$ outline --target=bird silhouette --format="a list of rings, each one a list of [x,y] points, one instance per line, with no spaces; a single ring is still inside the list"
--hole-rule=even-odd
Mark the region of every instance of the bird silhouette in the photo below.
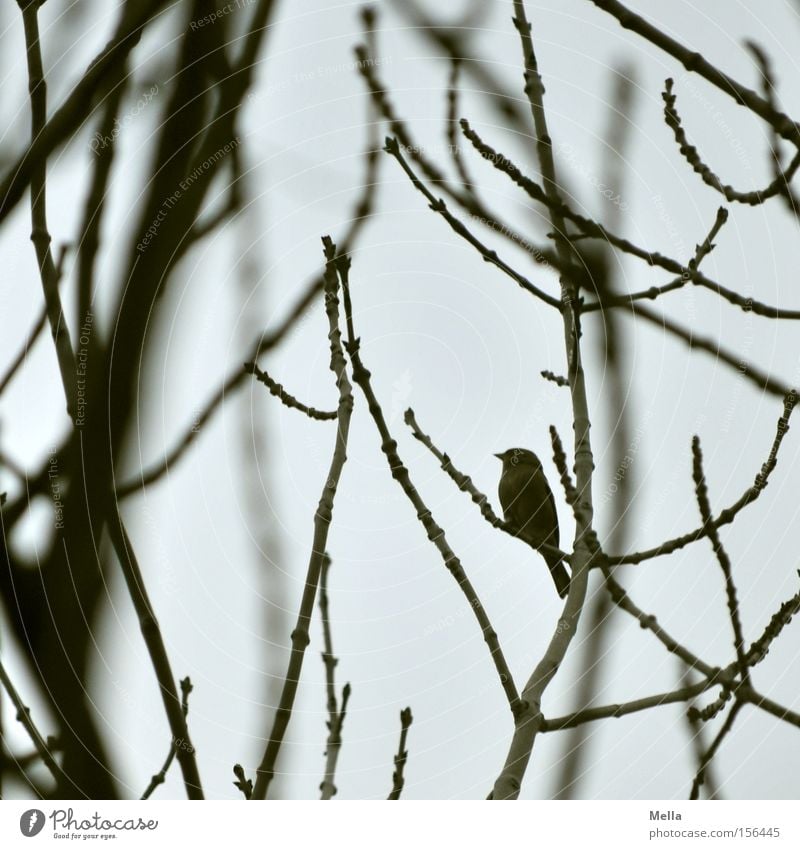
[[[541,545],[549,545],[558,548],[560,541],[558,518],[553,494],[546,479],[541,462],[533,452],[519,448],[512,448],[496,455],[503,463],[498,492],[505,519],[516,535],[540,551],[546,562],[560,597],[565,597],[568,591],[570,578],[560,555],[541,550]]]

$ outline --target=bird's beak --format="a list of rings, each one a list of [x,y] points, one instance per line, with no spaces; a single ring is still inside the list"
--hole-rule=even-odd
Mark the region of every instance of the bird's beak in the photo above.
[[[496,453],[492,456],[494,456],[502,461],[504,460],[504,454],[500,453]]]

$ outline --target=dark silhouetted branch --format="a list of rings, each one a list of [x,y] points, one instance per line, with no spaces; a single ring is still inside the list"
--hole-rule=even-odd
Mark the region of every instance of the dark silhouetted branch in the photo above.
[[[347,456],[347,447],[353,404],[353,392],[348,378],[339,323],[339,307],[336,247],[328,236],[323,239],[326,262],[324,276],[325,307],[329,325],[330,367],[335,376],[339,397],[337,412],[337,434],[328,473],[314,518],[314,536],[304,588],[295,626],[291,636],[292,647],[280,700],[269,739],[258,769],[252,795],[254,799],[265,799],[274,774],[277,760],[292,713],[306,648],[310,641],[309,628],[324,560],[336,493]]]
[[[331,562],[330,558],[325,554],[320,577],[320,592],[319,605],[323,629],[324,648],[322,658],[325,666],[328,719],[327,726],[329,732],[326,745],[326,763],[323,781],[320,786],[322,800],[329,800],[338,792],[334,780],[338,758],[342,743],[342,730],[351,693],[351,684],[346,683],[342,691],[341,706],[339,706],[336,693],[335,674],[338,659],[333,653],[327,586],[328,574]]]
[[[16,717],[25,729],[35,748],[37,754],[54,778],[59,781],[61,777],[61,770],[52,754],[50,742],[44,738],[31,718],[30,709],[25,705],[1,661],[0,663],[0,681],[16,711]]]
[[[699,52],[690,50],[616,0],[589,0],[595,5],[617,19],[623,28],[633,31],[677,60],[689,71],[698,74],[740,105],[744,106],[773,127],[780,136],[800,147],[800,128],[791,118],[779,111],[753,91],[747,88],[706,60]]]
[[[393,786],[387,800],[399,800],[405,782],[404,775],[404,771],[408,756],[408,752],[406,748],[406,743],[408,731],[413,721],[411,707],[407,707],[400,712],[401,728],[400,737],[397,755],[394,758]]]
[[[782,172],[775,176],[774,180],[764,189],[744,192],[722,182],[714,172],[702,159],[696,148],[689,142],[676,107],[676,96],[673,89],[673,79],[667,79],[662,97],[664,101],[664,117],[668,127],[672,130],[681,155],[706,184],[715,189],[729,201],[755,206],[763,203],[770,198],[777,195],[789,185],[800,164],[800,150],[796,153],[788,167]]]
[[[153,775],[149,784],[142,795],[141,800],[148,800],[156,788],[165,782],[167,773],[176,755],[178,746],[184,744],[184,742],[178,743],[173,739],[170,745],[168,754],[159,772]],[[188,698],[193,688],[190,678],[186,677],[180,681],[180,686],[182,695],[181,702],[181,708],[185,719],[188,715]]]
[[[724,576],[728,610],[734,636],[734,646],[738,662],[741,681],[746,686],[749,682],[749,673],[745,655],[745,646],[738,599],[738,595],[732,572],[732,565],[714,524],[703,467],[703,460],[699,437],[694,436],[692,442],[693,466],[693,478],[695,485],[695,492],[703,524]]]
[[[298,410],[310,418],[320,420],[335,420],[337,415],[336,411],[321,411],[306,405],[299,401],[289,393],[285,389],[281,384],[273,380],[267,373],[263,371],[254,363],[246,363],[244,367],[246,371],[252,374],[269,389],[270,393],[277,398],[288,408]]]

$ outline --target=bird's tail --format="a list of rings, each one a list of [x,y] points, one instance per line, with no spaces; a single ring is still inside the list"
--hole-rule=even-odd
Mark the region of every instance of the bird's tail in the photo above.
[[[563,562],[563,558],[558,555],[550,555],[544,554],[550,572],[556,587],[559,597],[564,598],[568,593],[570,582],[570,576]]]

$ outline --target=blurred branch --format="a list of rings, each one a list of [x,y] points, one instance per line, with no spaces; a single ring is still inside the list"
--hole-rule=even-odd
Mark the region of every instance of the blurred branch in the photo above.
[[[185,454],[205,425],[214,415],[228,396],[232,395],[246,380],[248,373],[244,367],[236,366],[223,379],[221,386],[208,400],[162,460],[141,471],[136,477],[122,483],[117,489],[117,497],[121,499],[129,496],[160,480]],[[340,242],[342,252],[347,252],[353,247],[361,231],[371,216],[374,205],[379,157],[379,148],[369,145],[363,154],[365,169],[361,192],[355,204],[346,230]],[[249,361],[255,362],[280,343],[291,332],[302,315],[323,289],[324,275],[320,274],[314,277],[306,286],[287,314],[273,331],[260,333],[254,340],[247,357]]]
[[[459,94],[458,87],[461,64],[461,59],[457,57],[451,57],[451,70],[447,94],[447,104],[446,137],[450,154],[464,192],[474,195],[473,183],[461,154],[459,139],[457,134],[459,105]]]
[[[328,573],[331,561],[327,553],[323,560],[320,581],[320,591],[319,606],[323,628],[324,648],[322,657],[326,672],[326,681],[328,720],[327,725],[329,733],[326,746],[326,762],[324,778],[320,787],[322,800],[329,800],[338,792],[334,780],[338,757],[342,743],[342,729],[351,692],[350,684],[346,683],[342,692],[341,708],[337,701],[335,681],[335,669],[338,664],[338,658],[334,656],[331,631],[327,587]]]
[[[405,782],[404,777],[404,771],[408,756],[408,752],[406,748],[406,743],[408,731],[413,721],[411,707],[407,707],[400,711],[401,728],[398,752],[394,759],[394,770],[392,778],[393,786],[387,800],[399,800]]]
[[[486,96],[488,106],[495,110],[502,125],[507,127],[527,141],[530,136],[530,124],[516,91],[509,91],[503,78],[495,72],[493,63],[474,58],[474,50],[468,39],[474,29],[474,24],[461,27],[440,25],[426,12],[421,4],[415,0],[391,0],[392,7],[412,25],[414,31],[427,39],[439,50],[443,51],[451,60],[461,61],[465,72],[473,79],[476,91]],[[484,11],[490,8],[483,2],[480,7]]]
[[[94,107],[96,93],[118,78],[126,58],[138,44],[147,25],[167,4],[166,0],[140,0],[134,4],[125,4],[116,29],[111,39],[92,61],[87,70],[65,101],[35,137],[27,149],[8,170],[7,174],[0,182],[0,223],[6,218],[19,200],[38,169],[42,168],[50,154],[76,132]]]
[[[102,111],[98,132],[104,143],[96,149],[92,148],[95,155],[91,180],[84,207],[83,216],[79,231],[77,285],[77,324],[79,329],[91,311],[95,287],[95,264],[100,245],[100,229],[106,207],[109,185],[116,149],[115,122],[128,80],[127,60],[124,60],[119,83],[112,88],[107,97]]]
[[[427,181],[441,190],[469,215],[473,221],[478,222],[490,228],[494,234],[500,235],[507,241],[526,251],[537,264],[548,267],[557,260],[549,248],[541,249],[486,207],[477,193],[455,188],[448,180],[443,171],[426,156],[422,146],[415,143],[405,123],[399,118],[390,101],[385,87],[375,72],[369,53],[363,46],[358,46],[355,51],[359,64],[359,70],[367,85],[375,107],[388,123],[390,132],[396,139],[400,147],[418,167]]]
[[[339,261],[334,243],[327,235],[323,240],[326,263],[324,276],[326,313],[328,318],[330,347],[330,369],[334,373],[339,394],[337,414],[337,436],[328,474],[314,518],[314,536],[304,589],[296,624],[291,636],[292,647],[280,701],[269,740],[257,772],[253,795],[253,799],[265,799],[275,771],[275,766],[291,716],[306,648],[310,641],[309,628],[315,599],[324,561],[335,496],[346,459],[347,444],[354,399],[350,382],[348,378],[340,328],[338,266]]]

